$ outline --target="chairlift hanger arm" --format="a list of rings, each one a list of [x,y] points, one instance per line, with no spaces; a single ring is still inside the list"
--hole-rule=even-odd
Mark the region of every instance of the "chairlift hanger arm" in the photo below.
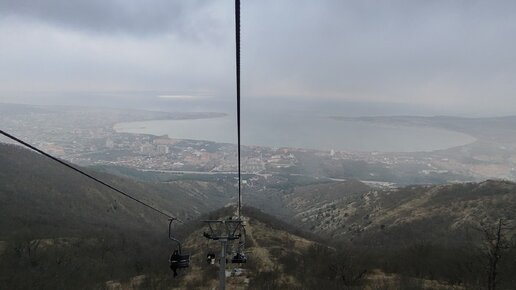
[[[173,221],[177,219],[171,218],[169,220],[169,239],[177,243],[178,245],[178,246],[179,253],[183,252],[181,250],[181,242],[177,239],[173,237],[171,232],[172,224]]]
[[[243,228],[241,220],[204,220],[203,222],[207,223],[210,232],[208,233],[206,232],[203,234],[205,238],[216,240],[224,239],[227,240],[235,240],[240,239],[242,233],[236,232]]]

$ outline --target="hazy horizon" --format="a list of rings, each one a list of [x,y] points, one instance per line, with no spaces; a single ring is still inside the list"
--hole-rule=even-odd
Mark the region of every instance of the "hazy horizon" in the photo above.
[[[496,116],[516,114],[515,84],[516,69],[514,65],[516,41],[512,36],[516,25],[516,3],[509,1],[484,2],[476,1],[442,1],[424,2],[388,1],[380,3],[368,1],[246,1],[242,3],[242,94],[244,110],[256,109],[257,106],[300,109],[316,107],[320,109],[334,111],[341,107],[344,115],[360,111],[360,115],[431,115]],[[150,109],[225,110],[230,111],[234,103],[234,26],[232,1],[154,1],[142,3],[131,1],[86,1],[76,5],[60,1],[5,1],[0,1],[0,39],[1,43],[0,102],[39,104],[80,105]]]
[[[482,118],[516,116],[516,112],[509,110],[497,112],[483,111],[471,111],[467,112],[434,106],[420,106],[412,104],[350,101],[326,100],[292,100],[268,97],[270,98],[243,100],[242,109],[243,113],[260,114],[279,113],[283,112],[312,114],[319,116],[336,116],[351,117],[374,116],[423,116],[427,117],[438,116],[448,116],[472,118]],[[63,106],[92,108],[133,109],[155,111],[178,112],[220,112],[233,115],[236,111],[236,100],[222,100],[210,99],[204,100],[151,99],[144,96],[139,98],[131,98],[130,101],[117,98],[92,97],[85,94],[83,98],[55,98],[47,98],[43,100],[38,98],[0,101],[0,104],[12,104],[42,106]]]

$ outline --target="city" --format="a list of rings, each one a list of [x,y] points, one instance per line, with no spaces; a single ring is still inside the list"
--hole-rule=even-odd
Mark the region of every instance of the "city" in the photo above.
[[[46,108],[42,107],[37,110],[33,108],[25,108],[26,112],[13,115],[8,114],[0,117],[2,123],[8,131],[16,133],[19,137],[34,144],[39,148],[66,160],[85,166],[121,166],[141,170],[165,171],[172,173],[217,173],[226,174],[236,172],[236,146],[232,144],[220,143],[198,140],[181,140],[163,136],[144,134],[119,133],[112,128],[118,122],[159,119],[190,119],[219,117],[221,113],[173,113],[127,110],[101,109]],[[484,160],[484,167],[489,168],[488,175],[483,174],[480,162],[473,165],[462,161],[464,154],[468,154],[474,144],[451,149],[428,152],[356,152],[331,150],[327,151],[298,148],[273,148],[257,146],[243,146],[243,154],[242,169],[244,173],[265,176],[269,174],[297,174],[320,178],[348,179],[352,178],[382,186],[415,182],[426,183],[436,183],[475,180],[486,177],[512,178],[512,163],[501,163],[496,160]]]

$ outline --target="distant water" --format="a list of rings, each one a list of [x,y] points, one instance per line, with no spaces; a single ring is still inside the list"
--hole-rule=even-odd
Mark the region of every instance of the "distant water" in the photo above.
[[[325,116],[314,116],[298,114],[271,114],[269,115],[246,115],[242,122],[242,144],[247,145],[257,145],[271,147],[290,147],[329,150],[399,152],[431,151],[469,144],[476,139],[466,134],[436,128],[422,127],[384,125],[353,121],[334,120]],[[182,139],[205,140],[226,143],[236,143],[236,124],[234,115],[219,118],[188,120],[164,120],[118,123],[113,127],[117,132],[138,133],[157,135],[167,135],[171,138]]]

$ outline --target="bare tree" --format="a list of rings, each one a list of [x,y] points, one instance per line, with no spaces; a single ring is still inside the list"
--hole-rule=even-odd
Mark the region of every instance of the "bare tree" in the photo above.
[[[510,242],[507,236],[507,232],[510,228],[508,221],[501,217],[495,224],[482,224],[481,227],[484,237],[485,252],[488,258],[487,271],[487,290],[495,290],[499,280],[499,274],[498,265],[505,251],[510,248]]]
[[[330,273],[339,278],[343,283],[345,287],[349,287],[354,286],[360,283],[365,277],[367,273],[367,269],[363,265],[363,260],[366,253],[358,253],[350,251],[346,251],[346,252],[342,254],[332,263],[329,266]]]
[[[347,264],[333,264],[329,266],[331,272],[340,278],[345,286],[348,287],[353,286],[357,284],[366,276],[367,270],[362,268],[358,268],[353,265]]]

